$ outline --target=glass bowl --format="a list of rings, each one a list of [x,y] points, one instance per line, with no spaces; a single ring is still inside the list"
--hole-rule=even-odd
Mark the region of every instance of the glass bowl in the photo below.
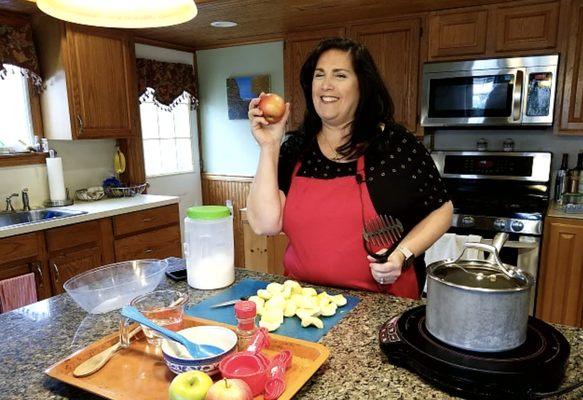
[[[155,289],[163,277],[168,265],[167,261],[163,260],[147,259],[121,262],[107,265],[84,272],[66,281],[63,286],[66,291],[81,308],[92,314],[100,314],[112,311],[129,304],[131,300]]]

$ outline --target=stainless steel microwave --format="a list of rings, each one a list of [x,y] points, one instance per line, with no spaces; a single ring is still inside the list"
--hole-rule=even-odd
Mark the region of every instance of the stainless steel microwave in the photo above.
[[[430,127],[465,126],[491,126],[552,125],[557,76],[558,55],[490,59],[455,62],[426,63],[423,68],[423,89],[421,119],[421,125]]]

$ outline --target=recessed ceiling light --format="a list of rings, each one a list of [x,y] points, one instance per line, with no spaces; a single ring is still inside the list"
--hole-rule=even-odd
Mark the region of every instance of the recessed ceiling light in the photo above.
[[[59,19],[80,24],[105,27],[124,28],[143,28],[169,26],[186,22],[194,18],[197,14],[197,8],[194,0],[60,0],[37,0],[37,5],[43,12]]]
[[[209,24],[213,27],[220,28],[229,28],[234,27],[238,25],[236,22],[230,21],[214,21]]]

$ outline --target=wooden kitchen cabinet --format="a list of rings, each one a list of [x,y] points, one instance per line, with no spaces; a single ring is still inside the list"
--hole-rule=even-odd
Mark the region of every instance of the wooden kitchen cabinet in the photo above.
[[[428,56],[429,60],[465,56],[480,56],[485,54],[486,50],[486,39],[488,16],[487,8],[469,11],[452,11],[431,13],[428,17]]]
[[[346,31],[344,27],[343,27],[322,30],[300,32],[287,35],[285,39],[284,52],[284,76],[285,94],[286,100],[291,102],[291,113],[288,120],[287,128],[290,130],[297,129],[303,121],[304,113],[306,108],[302,89],[300,83],[300,74],[301,68],[306,59],[309,54],[321,40],[330,37],[345,36]]]
[[[564,218],[547,217],[545,220],[544,235],[540,268],[538,282],[536,316],[548,322],[583,327],[583,250],[583,220]]]
[[[374,24],[353,25],[350,29],[350,36],[365,45],[370,52],[389,90],[395,106],[395,120],[403,125],[413,133],[417,130],[418,101],[419,85],[419,68],[421,25],[421,19],[416,19],[391,20]]]
[[[0,239],[0,280],[12,278],[33,272],[35,275],[37,296],[39,300],[47,298],[52,295],[50,276],[46,260],[45,253],[44,236],[42,232],[36,232],[8,238]]]
[[[112,29],[103,29],[61,22],[47,16],[41,16],[34,19],[35,38],[38,45],[40,63],[44,79],[47,83],[46,88],[41,95],[41,101],[45,134],[50,139],[77,139],[126,138],[134,135],[136,125],[137,103],[137,87],[135,75],[135,57],[133,44],[129,33]]]
[[[260,272],[283,275],[284,271],[283,262],[284,253],[288,243],[288,237],[283,233],[271,236],[264,236],[255,234],[249,224],[246,213],[246,209],[240,209],[240,216],[243,227],[244,249],[245,256],[244,267],[247,269]]]
[[[433,61],[494,57],[545,54],[549,54],[557,51],[559,24],[560,2],[523,1],[486,6],[465,8],[454,10],[431,12],[428,17],[428,60]]]
[[[561,62],[563,66],[564,75],[562,96],[559,90],[557,97],[561,104],[558,117],[559,121],[559,130],[561,134],[579,135],[583,135],[583,43],[583,0],[573,0],[569,12],[570,17],[568,31],[563,49]]]
[[[559,18],[559,2],[548,3],[496,6],[493,10],[495,26],[494,32],[495,38],[494,51],[498,53],[505,53],[540,50],[548,49],[552,50],[556,49]]]
[[[138,259],[177,257],[181,257],[181,240],[178,204],[134,212],[113,217],[113,223],[115,239],[114,244],[116,262]]]
[[[113,254],[112,227],[110,218],[103,219],[86,222],[46,230],[46,240],[49,257],[49,264],[54,294],[64,293],[63,285],[68,279],[83,272],[114,262]]]

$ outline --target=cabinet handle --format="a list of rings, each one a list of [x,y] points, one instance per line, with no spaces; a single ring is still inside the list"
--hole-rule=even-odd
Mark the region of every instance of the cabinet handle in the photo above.
[[[77,118],[79,125],[79,133],[80,135],[83,131],[84,127],[83,121],[80,115],[81,114],[77,114]]]
[[[53,263],[53,268],[55,272],[55,277],[56,281],[59,281],[60,283],[60,275],[58,267],[56,263]]]
[[[44,276],[42,272],[42,270],[39,263],[37,262],[33,263],[32,264],[32,265],[35,270],[38,274],[40,279],[39,282],[39,287],[43,287],[44,285]]]
[[[151,249],[147,249],[143,251],[145,252],[144,253],[148,254],[153,252],[153,250]]]

